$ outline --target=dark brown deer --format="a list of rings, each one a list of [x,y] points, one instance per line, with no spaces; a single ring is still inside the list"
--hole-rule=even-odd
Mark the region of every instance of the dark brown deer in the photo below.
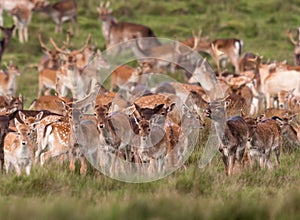
[[[221,99],[217,99],[209,103],[209,107],[205,111],[205,115],[213,121],[215,125],[217,134],[219,138],[219,151],[221,152],[223,161],[225,166],[226,175],[232,175],[234,166],[236,160],[241,164],[249,135],[248,127],[246,121],[242,117],[238,116],[233,116],[227,119],[226,118],[226,104],[225,99],[228,97]]]
[[[58,33],[62,33],[62,23],[66,21],[70,21],[70,26],[69,30],[72,35],[73,31],[71,21],[76,27],[76,34],[78,33],[77,12],[77,5],[75,1],[73,0],[64,0],[58,1],[52,4],[45,0],[43,0],[36,3],[34,9],[33,7],[33,11],[35,11],[42,12],[47,14],[53,19],[56,24],[55,32]]]
[[[99,14],[99,18],[102,22],[102,30],[106,43],[106,47],[107,49],[114,45],[137,37],[139,38],[146,37],[150,37],[154,38],[147,41],[148,46],[143,44],[144,47],[150,48],[154,46],[160,45],[160,42],[156,38],[154,33],[149,27],[139,24],[132,23],[126,22],[119,22],[116,18],[111,15],[112,9],[109,8],[110,4],[108,1],[104,7],[104,2],[100,2],[100,5],[97,10]]]
[[[4,54],[5,49],[6,49],[11,38],[13,33],[14,28],[15,30],[15,25],[10,26],[12,27],[6,27],[0,26],[0,30],[4,33],[4,37],[0,40],[0,62],[1,62],[3,54]]]

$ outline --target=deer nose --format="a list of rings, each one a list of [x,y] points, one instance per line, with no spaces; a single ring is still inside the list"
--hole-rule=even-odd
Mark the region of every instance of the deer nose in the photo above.
[[[23,146],[27,144],[27,141],[22,141],[22,144]]]

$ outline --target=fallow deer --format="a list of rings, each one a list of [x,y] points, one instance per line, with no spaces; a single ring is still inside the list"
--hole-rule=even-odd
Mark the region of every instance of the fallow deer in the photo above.
[[[214,123],[216,128],[217,135],[219,140],[219,151],[221,152],[223,161],[225,166],[226,175],[232,175],[236,159],[240,164],[241,164],[246,146],[248,141],[249,133],[248,127],[246,121],[242,117],[238,116],[234,116],[227,119],[226,116],[226,107],[225,98],[221,99],[217,99],[209,103],[209,107],[205,111],[205,115],[211,119]]]
[[[32,10],[33,9],[35,5],[39,0],[1,0],[0,5],[0,26],[3,26],[3,16],[2,12],[5,11],[9,12],[18,5],[28,8],[30,10]],[[2,25],[1,23],[2,21]]]
[[[281,123],[281,119],[275,116],[274,117],[260,121],[255,120],[252,118],[247,118],[245,119],[247,123],[249,130],[249,145],[247,150],[250,161],[250,165],[253,165],[254,159],[258,157],[261,168],[267,167],[272,170],[273,166],[270,160],[270,155],[273,150],[275,153],[277,165],[280,166],[280,156],[282,144],[282,136],[281,129],[279,123]]]
[[[123,22],[119,22],[116,18],[112,16],[112,9],[110,9],[110,2],[107,2],[104,7],[104,2],[100,2],[100,5],[97,10],[99,14],[99,18],[102,22],[102,31],[104,38],[106,42],[106,49],[111,48],[119,43],[127,41],[137,37],[139,38],[152,37],[147,39],[147,43],[143,45],[143,49],[149,48],[160,45],[160,43],[155,36],[153,31],[149,27],[142,25],[133,23]]]
[[[30,138],[31,134],[31,128],[28,126],[19,122],[16,118],[15,120],[16,130],[18,131],[14,132],[9,132],[6,136],[4,140],[4,161],[6,172],[8,173],[11,167],[12,166],[13,166],[18,176],[19,175],[20,175],[23,167],[24,167],[27,175],[30,175],[30,173],[32,162],[32,155],[33,155],[32,151],[33,151]]]
[[[7,65],[7,70],[0,70],[0,95],[15,95],[17,87],[16,77],[20,75],[19,69],[18,69],[17,65],[12,62],[14,61],[10,61],[9,65]]]
[[[231,38],[220,39],[216,39],[210,42],[202,38],[200,38],[196,50],[199,52],[204,52],[212,56],[217,66],[218,71],[219,75],[221,73],[220,62],[223,61],[222,66],[226,65],[225,64],[224,60],[229,59],[232,64],[235,68],[235,72],[238,73],[240,71],[238,62],[242,51],[243,45],[243,41],[239,39]]]
[[[279,91],[284,90],[289,90],[293,88],[295,89],[294,93],[296,96],[300,96],[300,71],[291,70],[289,71],[277,71],[267,76],[262,83],[262,90],[266,98],[266,106],[267,108],[272,107],[273,103],[272,99],[273,100],[274,96],[276,96]],[[285,80],[281,79],[285,78]]]
[[[54,21],[56,24],[55,32],[58,33],[62,33],[62,26],[63,22],[68,21],[70,22],[70,25],[69,30],[72,35],[73,31],[72,24],[75,25],[76,31],[76,35],[78,32],[77,11],[77,5],[75,1],[73,0],[61,0],[56,2],[52,4],[50,3],[46,0],[43,0],[36,3],[33,9],[33,11],[41,12],[45,13],[51,17]]]
[[[22,110],[24,105],[24,100],[22,95],[21,94],[17,97],[8,95],[4,96],[0,96],[0,112],[4,112],[8,113],[13,112],[17,110]]]
[[[47,110],[57,114],[65,115],[64,108],[62,101],[66,102],[64,103],[69,103],[73,101],[72,98],[68,97],[49,96],[40,96],[39,98],[34,100],[31,104],[29,108],[29,110]]]
[[[9,128],[10,122],[15,116],[17,113],[17,111],[14,112],[9,114],[6,114],[0,115],[0,169],[1,173],[4,167],[4,140],[8,132],[12,130]]]
[[[15,32],[16,31],[18,31],[19,42],[22,43],[27,42],[28,40],[28,28],[29,24],[31,21],[32,14],[30,9],[27,6],[23,5],[16,5],[10,12],[11,16],[13,17],[14,23],[16,26]]]
[[[63,50],[56,45],[56,44],[51,37],[50,42],[58,52],[64,56],[65,64],[60,67],[56,72],[56,85],[57,91],[60,96],[66,96],[69,88],[74,98],[78,99],[82,98],[87,95],[89,87],[92,81],[92,79],[88,77],[84,77],[77,65],[77,55],[83,52],[88,45],[89,40],[90,42],[91,35],[89,35],[85,44],[81,49],[77,50],[69,51]]]

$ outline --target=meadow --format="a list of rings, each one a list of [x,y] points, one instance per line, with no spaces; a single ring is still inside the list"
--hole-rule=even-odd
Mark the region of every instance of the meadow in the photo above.
[[[154,182],[135,184],[116,181],[90,168],[86,176],[80,176],[79,170],[72,174],[68,169],[68,164],[48,164],[44,167],[34,166],[30,176],[0,175],[0,219],[164,219],[300,219],[300,169],[299,151],[285,141],[281,158],[282,166],[271,171],[256,168],[247,168],[231,177],[226,177],[220,155],[216,155],[209,166],[201,170],[198,165],[209,131],[209,127],[200,131],[198,144],[186,164],[186,169],[182,168],[165,178]],[[291,28],[295,37],[299,23],[300,2],[296,0],[287,1],[273,0],[258,1],[236,0],[229,1],[221,0],[184,1],[174,0],[165,1],[122,0],[111,2],[114,16],[121,21],[134,22],[150,26],[158,37],[174,39],[175,34],[180,40],[190,36],[192,31],[202,29],[202,36],[208,36],[212,39],[224,37],[232,37],[242,39],[244,43],[243,52],[252,52],[263,56],[264,61],[273,60],[280,61],[285,60],[289,63],[293,63],[293,47],[284,33]],[[31,67],[37,64],[43,54],[37,38],[38,32],[42,33],[44,43],[52,36],[57,43],[65,39],[65,34],[54,34],[54,22],[45,15],[34,13],[29,28],[29,42],[22,45],[13,37],[3,57],[2,65],[12,59],[19,66],[21,74],[18,79],[18,87],[17,94],[22,93],[26,100],[25,109],[37,97],[38,85],[38,71]],[[93,0],[77,0],[78,8],[79,34],[71,39],[70,47],[80,48],[90,32],[92,36],[92,44],[104,51],[105,45],[96,8],[100,2]],[[11,26],[12,20],[6,13],[4,19],[5,26]]]

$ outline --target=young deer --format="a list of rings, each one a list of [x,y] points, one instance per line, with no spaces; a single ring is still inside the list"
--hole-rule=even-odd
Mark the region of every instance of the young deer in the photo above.
[[[217,135],[219,139],[219,151],[221,152],[223,161],[225,166],[226,175],[232,175],[236,159],[240,164],[241,164],[249,135],[248,127],[246,121],[242,117],[238,116],[234,116],[227,119],[226,116],[226,105],[229,105],[225,101],[226,97],[222,99],[217,99],[209,103],[209,107],[205,111],[205,115],[211,119],[214,123],[216,128]]]
[[[32,147],[32,143],[30,139],[31,133],[31,129],[30,127],[26,125],[21,123],[15,118],[16,132],[9,132],[6,136],[4,142],[4,161],[6,172],[8,173],[11,167],[12,166],[13,166],[18,176],[19,175],[21,174],[21,170],[24,166],[27,175],[30,175],[30,170],[31,170],[33,150]]]

